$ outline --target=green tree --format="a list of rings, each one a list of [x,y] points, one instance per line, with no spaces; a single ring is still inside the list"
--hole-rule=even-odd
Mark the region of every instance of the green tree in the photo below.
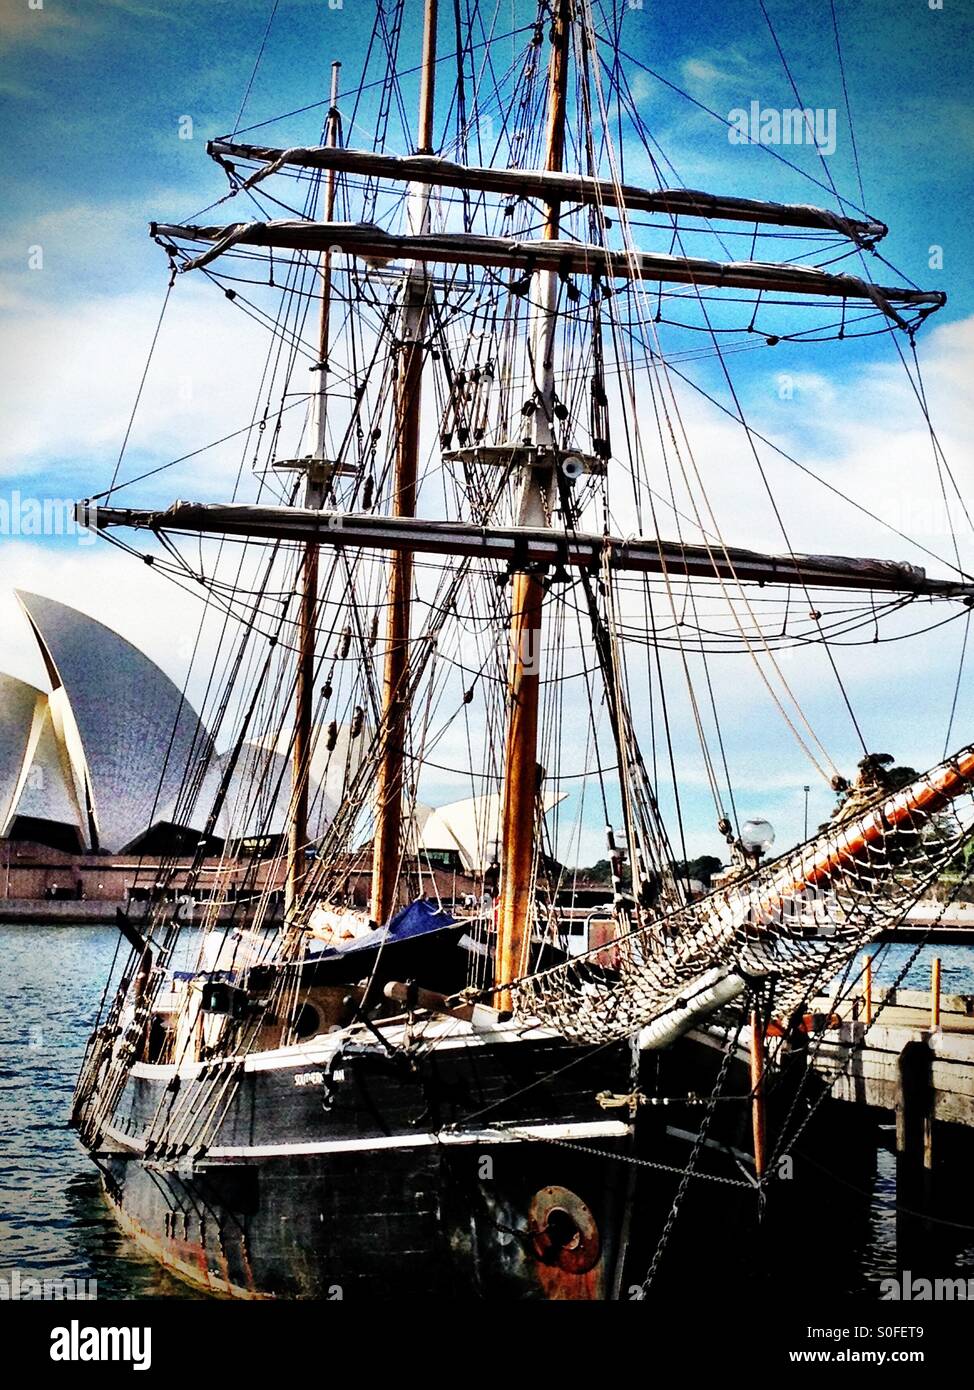
[[[714,874],[723,868],[722,860],[712,855],[702,855],[690,860],[680,861],[673,861],[671,867],[673,872],[678,878],[701,881],[705,886],[710,886]]]

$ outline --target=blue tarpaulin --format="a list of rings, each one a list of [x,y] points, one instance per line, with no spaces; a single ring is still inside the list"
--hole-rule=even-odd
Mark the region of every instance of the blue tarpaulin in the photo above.
[[[447,911],[424,899],[418,899],[400,910],[385,927],[379,928],[365,936],[356,938],[337,947],[327,947],[315,954],[319,957],[343,957],[354,953],[418,936],[454,925],[456,921]]]

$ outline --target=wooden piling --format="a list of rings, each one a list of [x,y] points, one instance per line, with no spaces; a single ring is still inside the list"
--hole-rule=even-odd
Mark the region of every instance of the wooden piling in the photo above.
[[[941,960],[938,956],[932,960],[931,971],[930,1006],[930,1025],[932,1031],[940,1028],[941,1018]]]
[[[872,962],[874,958],[870,955],[866,955],[863,974],[864,1002],[864,1022],[867,1027],[872,1023]]]
[[[923,1258],[924,1214],[929,1209],[932,1193],[934,1094],[932,1076],[933,1053],[926,1038],[908,1042],[899,1056],[897,1070],[896,1127],[896,1176],[897,1238],[899,1261],[903,1267],[919,1267]]]

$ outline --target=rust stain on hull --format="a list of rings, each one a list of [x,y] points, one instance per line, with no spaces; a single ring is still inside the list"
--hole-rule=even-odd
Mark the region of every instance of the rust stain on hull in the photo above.
[[[215,1297],[261,1301],[274,1300],[273,1294],[252,1288],[245,1288],[229,1280],[225,1259],[220,1258],[224,1269],[224,1276],[215,1274],[210,1268],[206,1253],[203,1247],[193,1242],[162,1238],[148,1231],[129,1215],[107,1190],[103,1189],[108,1203],[122,1231],[152,1258],[173,1275]]]

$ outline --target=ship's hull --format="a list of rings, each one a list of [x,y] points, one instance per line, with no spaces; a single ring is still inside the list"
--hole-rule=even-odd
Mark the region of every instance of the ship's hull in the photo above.
[[[212,1293],[231,1296],[334,1299],[376,1297],[607,1299],[618,1294],[626,1245],[632,1131],[625,1108],[604,1109],[597,1095],[632,1089],[632,1058],[627,1044],[587,1052],[547,1035],[500,1028],[486,1035],[469,1030],[413,1050],[412,1063],[372,1041],[319,1039],[303,1046],[176,1073],[171,1067],[135,1066],[97,1152],[107,1194],[121,1226],[168,1269]]]

